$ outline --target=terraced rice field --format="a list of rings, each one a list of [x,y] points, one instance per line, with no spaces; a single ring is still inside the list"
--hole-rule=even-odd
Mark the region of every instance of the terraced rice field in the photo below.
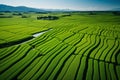
[[[55,21],[43,20],[36,20],[34,16],[32,18],[24,19],[17,17],[9,19],[0,19],[0,53],[0,80],[120,80],[120,25],[120,16],[114,16],[111,14],[102,14],[90,16],[91,15],[82,15],[74,14],[74,15],[67,17],[65,17]],[[39,32],[43,32],[46,31],[45,33],[33,39],[32,35]],[[24,43],[20,43],[25,41],[28,40],[28,41]],[[15,20],[20,19],[17,21]]]

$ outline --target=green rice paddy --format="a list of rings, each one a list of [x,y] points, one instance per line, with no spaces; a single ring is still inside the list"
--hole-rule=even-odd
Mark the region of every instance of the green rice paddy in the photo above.
[[[98,13],[95,15],[89,15],[87,12],[83,13],[71,13],[71,16],[62,17],[62,14],[63,15],[67,13],[57,13],[41,14],[37,14],[30,12],[32,13],[22,13],[30,17],[23,18],[20,16],[12,15],[13,14],[11,13],[4,13],[4,17],[9,15],[13,17],[9,18],[0,18],[0,80],[120,80],[120,26],[120,16],[116,16],[114,15],[110,12],[102,12]],[[43,16],[46,15],[54,15],[60,17],[58,20],[37,20],[37,16]],[[33,35],[37,33],[44,32],[45,30],[46,32],[39,36],[34,38]]]

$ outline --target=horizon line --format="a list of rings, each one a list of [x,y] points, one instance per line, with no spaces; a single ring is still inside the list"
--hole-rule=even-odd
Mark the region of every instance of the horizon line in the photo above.
[[[93,10],[89,9],[91,10],[76,10],[78,9],[74,10],[76,9],[64,8],[59,9],[61,8],[41,8],[29,6],[23,5],[17,5],[19,6],[15,5],[4,4],[0,4],[1,5],[9,6],[14,7],[24,7],[37,9],[44,9],[53,10],[57,10],[61,11],[61,10],[74,11],[120,11],[120,8],[116,8],[112,9],[112,8],[109,10],[99,10],[97,9]],[[118,9],[119,10],[114,10],[114,9]]]

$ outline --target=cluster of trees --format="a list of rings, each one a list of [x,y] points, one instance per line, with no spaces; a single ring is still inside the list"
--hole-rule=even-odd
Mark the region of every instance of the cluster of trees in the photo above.
[[[48,14],[48,12],[36,12],[36,14]]]
[[[23,14],[21,13],[14,13],[11,15],[21,16]]]
[[[1,11],[0,16],[0,18],[12,18],[14,16],[21,16],[21,18],[29,18],[30,16],[29,15],[25,15],[22,13],[14,12],[10,12],[9,16],[8,13],[6,16],[6,13],[2,13]]]
[[[112,13],[114,15],[120,16],[120,11],[106,11],[108,13]],[[101,12],[101,13],[106,12],[104,11],[102,12],[102,11],[94,12],[95,11],[91,11],[90,10],[89,15],[96,15],[96,14]]]
[[[4,15],[4,13],[0,13],[0,15]]]
[[[120,16],[120,11],[116,11],[112,12],[114,15],[116,15]]]
[[[12,18],[14,16],[8,15],[0,15],[0,18]]]
[[[38,16],[37,19],[38,20],[56,20],[60,18],[56,16],[40,16],[42,17]]]
[[[27,15],[22,15],[21,18],[29,18],[31,16]]]
[[[89,15],[95,15],[97,14],[93,11],[91,11],[90,10]]]

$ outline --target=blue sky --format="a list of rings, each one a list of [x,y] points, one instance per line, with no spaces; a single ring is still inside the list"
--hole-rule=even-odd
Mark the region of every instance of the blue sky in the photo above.
[[[39,8],[55,9],[66,9],[81,10],[107,10],[115,8],[120,8],[120,0],[1,0],[0,3],[1,4],[5,4],[15,6],[25,6]]]

